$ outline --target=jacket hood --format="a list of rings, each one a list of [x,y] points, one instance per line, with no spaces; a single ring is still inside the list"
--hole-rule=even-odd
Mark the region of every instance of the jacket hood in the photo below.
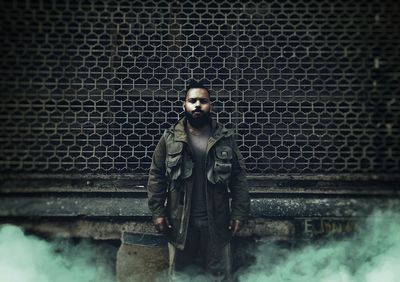
[[[176,141],[181,141],[188,142],[187,135],[185,128],[187,121],[186,117],[182,117],[179,121],[170,128],[169,129],[170,132],[174,134],[175,140]],[[226,128],[221,124],[212,119],[211,123],[211,127],[212,137],[217,140],[218,139],[222,137],[228,137],[232,135],[233,131]]]

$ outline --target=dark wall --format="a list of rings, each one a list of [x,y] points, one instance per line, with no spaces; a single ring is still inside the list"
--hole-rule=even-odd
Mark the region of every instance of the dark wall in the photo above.
[[[400,172],[399,85],[400,63],[400,1],[341,1],[335,0],[261,1],[19,1],[1,1],[0,14],[0,172],[130,172],[139,173],[147,171],[155,145],[165,128],[176,122],[181,112],[180,98],[190,78],[202,81],[212,90],[215,118],[236,130],[238,142],[250,173],[291,173],[295,172],[336,173]]]

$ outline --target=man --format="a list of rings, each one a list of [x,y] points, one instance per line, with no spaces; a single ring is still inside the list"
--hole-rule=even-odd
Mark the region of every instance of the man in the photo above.
[[[243,158],[234,141],[233,132],[212,120],[210,115],[211,107],[209,90],[202,85],[197,83],[192,83],[187,89],[183,107],[185,115],[173,126],[165,131],[156,148],[153,157],[148,180],[148,203],[153,215],[153,222],[158,231],[167,235],[169,242],[170,264],[170,276],[172,280],[181,271],[194,263],[196,256],[200,251],[203,266],[215,280],[230,280],[231,270],[230,239],[238,233],[247,217],[250,203]],[[231,193],[232,200],[229,208],[228,188]]]

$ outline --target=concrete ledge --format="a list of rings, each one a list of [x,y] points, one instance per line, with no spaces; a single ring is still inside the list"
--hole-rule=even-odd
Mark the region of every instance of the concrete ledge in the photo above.
[[[99,195],[84,195],[80,196],[67,194],[62,196],[44,195],[5,195],[0,198],[0,217],[21,217],[54,218],[61,217],[72,218],[74,217],[97,218],[101,217],[137,220],[141,218],[151,219],[151,214],[147,205],[147,198],[141,198],[127,197],[122,195],[110,197],[106,197]],[[375,208],[399,207],[400,198],[396,197],[369,197],[361,196],[349,197],[345,196],[327,197],[320,197],[316,196],[310,197],[271,195],[267,197],[255,198],[251,199],[251,216],[255,218],[258,217],[273,218],[280,217],[319,217],[323,216],[327,217],[338,216],[344,217],[355,216],[364,216],[370,211]]]

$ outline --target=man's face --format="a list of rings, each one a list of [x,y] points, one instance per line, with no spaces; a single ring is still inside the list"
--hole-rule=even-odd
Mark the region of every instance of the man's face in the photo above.
[[[188,91],[185,101],[184,100],[183,106],[185,111],[185,115],[189,122],[193,127],[197,128],[201,127],[210,121],[210,113],[211,107],[210,102],[209,95],[207,90],[202,88],[193,88]]]

